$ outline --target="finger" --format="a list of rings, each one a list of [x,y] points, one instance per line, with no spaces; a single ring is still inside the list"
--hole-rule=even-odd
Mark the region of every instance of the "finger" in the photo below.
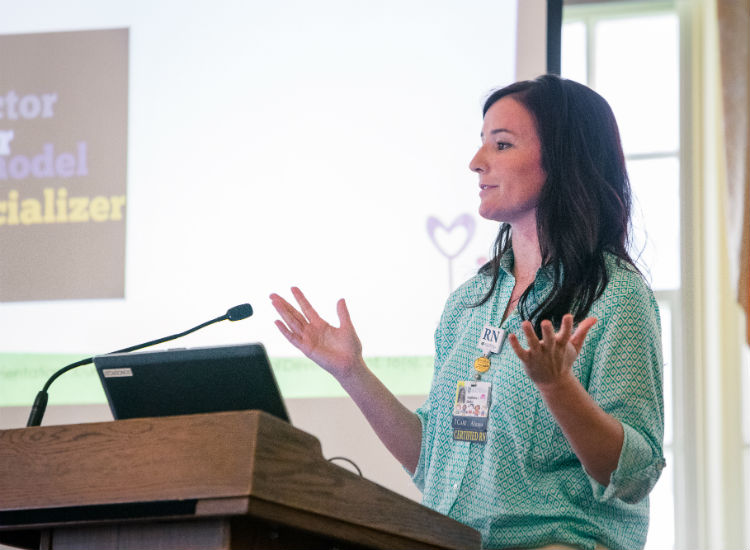
[[[528,321],[524,321],[521,326],[524,333],[526,337],[528,345],[530,350],[537,351],[540,347],[540,343],[533,328],[532,324]]]
[[[543,336],[542,344],[545,344],[549,346],[553,346],[555,342],[555,335],[554,328],[552,324],[549,320],[545,320],[541,322],[542,338]]]
[[[580,322],[570,340],[577,352],[580,352],[584,341],[589,331],[594,325],[598,320],[594,317],[589,317]]]
[[[271,295],[272,304],[285,323],[294,332],[301,332],[307,322],[302,315],[289,303],[278,295]]]
[[[309,321],[312,321],[320,318],[314,308],[313,308],[300,289],[296,287],[292,287],[291,291],[300,306],[302,312]]]
[[[511,333],[508,337],[508,341],[510,344],[513,350],[521,361],[525,363],[527,362],[529,355],[529,351],[525,350],[522,346],[516,335]]]
[[[291,332],[283,322],[278,320],[274,322],[277,327],[284,337],[294,346],[299,348],[301,342],[299,337],[295,334]]]
[[[353,329],[353,324],[344,299],[340,299],[337,303],[337,312],[340,324],[340,327],[345,327]]]
[[[288,309],[293,309],[293,307],[283,298],[277,294],[273,293],[269,296],[272,305],[279,315],[281,315],[282,311]]]
[[[563,316],[560,330],[557,335],[557,342],[563,345],[567,343],[571,336],[573,323],[573,317],[570,313]]]
[[[270,295],[270,299],[273,306],[280,315],[284,310],[290,311],[294,311],[296,309],[290,303],[283,298],[277,294],[274,293]]]

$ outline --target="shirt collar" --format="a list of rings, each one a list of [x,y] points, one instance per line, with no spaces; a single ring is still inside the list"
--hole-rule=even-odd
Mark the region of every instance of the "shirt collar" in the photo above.
[[[539,268],[535,276],[535,286],[538,286],[543,289],[552,284],[554,279],[554,271],[551,265],[546,265]],[[513,276],[514,254],[511,245],[506,252],[501,256],[499,264],[500,268],[508,275]]]

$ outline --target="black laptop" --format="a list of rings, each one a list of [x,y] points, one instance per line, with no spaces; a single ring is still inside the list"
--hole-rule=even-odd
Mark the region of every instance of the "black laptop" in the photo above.
[[[289,418],[263,344],[248,344],[103,355],[94,357],[94,362],[115,420],[134,418],[153,417],[257,409],[265,411],[288,422]]]

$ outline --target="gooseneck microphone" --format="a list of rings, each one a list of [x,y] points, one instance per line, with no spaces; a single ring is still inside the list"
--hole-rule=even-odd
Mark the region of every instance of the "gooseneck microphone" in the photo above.
[[[210,325],[224,320],[237,321],[242,320],[251,316],[253,312],[251,305],[246,303],[232,307],[223,315],[180,333],[136,345],[109,353],[110,354],[131,352],[148,347],[183,337],[191,333]],[[40,425],[45,412],[48,400],[48,390],[52,383],[61,375],[77,367],[92,363],[94,358],[93,356],[75,362],[64,367],[52,374],[45,384],[43,388],[37,395],[29,416],[27,423],[27,427],[36,426]]]

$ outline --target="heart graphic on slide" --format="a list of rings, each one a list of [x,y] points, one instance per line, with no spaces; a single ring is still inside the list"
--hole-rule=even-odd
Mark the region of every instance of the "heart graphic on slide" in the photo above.
[[[462,214],[455,219],[448,227],[435,217],[431,216],[427,218],[427,230],[431,240],[438,250],[449,260],[454,258],[460,254],[469,244],[474,234],[475,228],[475,221],[470,214]]]

